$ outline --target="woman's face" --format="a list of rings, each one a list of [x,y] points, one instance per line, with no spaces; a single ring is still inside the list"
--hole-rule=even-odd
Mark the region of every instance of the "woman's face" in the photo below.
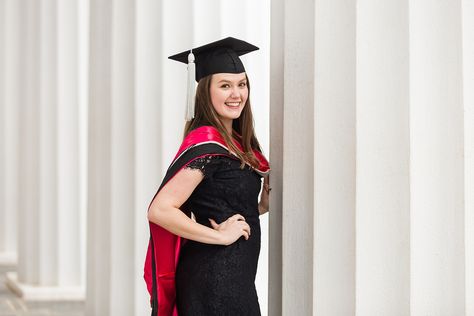
[[[210,85],[210,93],[212,105],[218,114],[221,120],[225,124],[232,123],[232,119],[238,119],[246,103],[248,96],[248,90],[246,76],[245,72],[239,74],[227,73],[223,73],[213,74]]]

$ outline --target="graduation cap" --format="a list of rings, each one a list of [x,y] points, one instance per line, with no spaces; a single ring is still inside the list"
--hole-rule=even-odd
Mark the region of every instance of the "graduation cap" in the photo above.
[[[244,41],[232,37],[228,37],[223,39],[167,57],[170,59],[184,63],[188,65],[188,84],[187,103],[186,120],[188,121],[194,118],[194,105],[195,81],[198,82],[202,78],[215,73],[241,73],[246,71],[239,56],[260,49],[257,47]]]

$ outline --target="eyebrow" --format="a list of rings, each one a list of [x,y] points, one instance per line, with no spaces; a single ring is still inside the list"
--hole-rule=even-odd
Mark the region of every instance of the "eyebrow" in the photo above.
[[[218,82],[219,83],[225,82],[229,83],[233,83],[232,82],[231,80],[223,79]],[[248,81],[246,80],[248,79],[244,78],[240,80],[237,82]]]

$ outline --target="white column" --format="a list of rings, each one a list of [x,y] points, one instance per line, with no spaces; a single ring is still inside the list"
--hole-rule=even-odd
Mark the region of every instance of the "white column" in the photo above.
[[[162,29],[162,22],[163,10],[161,1],[147,0],[148,1],[137,1],[135,18],[136,22],[136,42],[135,65],[136,69],[135,90],[135,174],[136,183],[135,188],[135,250],[134,261],[136,274],[134,282],[135,292],[135,302],[134,315],[145,315],[150,313],[149,296],[143,276],[144,263],[149,237],[148,221],[146,216],[148,206],[160,183],[160,179],[163,173],[160,143],[162,132],[162,122],[163,115],[160,109],[168,104],[162,102],[163,84],[166,79],[162,74],[164,68],[163,63],[167,62],[165,54],[162,49],[164,33]],[[182,111],[178,111],[184,116],[184,99],[182,99]],[[167,105],[179,107],[179,103],[175,102]]]
[[[135,177],[136,181],[135,190],[136,197],[135,206],[135,242],[136,246],[135,257],[135,269],[140,272],[139,276],[135,281],[136,286],[135,301],[135,315],[143,315],[150,312],[149,297],[143,277],[143,267],[149,236],[149,230],[146,215],[148,206],[158,187],[182,140],[184,120],[186,81],[186,65],[167,59],[167,57],[180,51],[192,48],[193,42],[193,2],[189,0],[185,1],[164,1],[158,2],[149,0],[138,2],[136,10],[136,76],[135,149]]]
[[[474,20],[470,17],[474,16],[474,1],[464,0],[462,3],[462,14],[463,54],[463,87],[464,119],[464,194],[465,202],[464,217],[465,223],[464,227],[465,231],[465,244],[464,246],[466,259],[465,264],[466,273],[465,278],[466,316],[474,316],[474,193],[474,95],[474,40]]]
[[[282,251],[282,209],[283,199],[282,195],[283,185],[283,140],[284,134],[283,130],[284,92],[284,71],[283,67],[284,57],[284,42],[283,38],[284,30],[284,0],[272,0],[270,10],[270,71],[269,90],[270,94],[269,98],[270,104],[269,126],[270,132],[270,150],[269,157],[272,169],[270,180],[272,191],[270,198],[269,229],[269,246],[268,299],[268,315],[282,315],[282,264],[283,260]]]
[[[313,293],[314,315],[355,315],[356,264],[355,245],[356,219],[355,205],[356,197],[356,35],[356,7],[354,2],[348,1],[320,0],[316,1],[315,14],[315,51],[313,55],[315,62],[315,76],[314,83],[315,99],[314,122],[315,145],[314,164],[315,171],[314,180],[315,201],[314,208]],[[303,151],[302,155],[310,151]]]
[[[182,141],[185,121],[184,117],[186,101],[187,78],[186,65],[182,63],[170,60],[168,56],[193,48],[198,43],[192,39],[194,34],[198,34],[199,30],[204,31],[201,35],[209,35],[206,28],[208,21],[216,20],[216,17],[211,18],[208,16],[200,16],[193,10],[198,10],[203,14],[210,14],[215,8],[206,7],[206,1],[197,5],[195,1],[188,0],[183,1],[166,0],[162,1],[161,48],[161,53],[159,57],[162,66],[160,86],[161,91],[160,112],[159,122],[161,130],[156,139],[159,143],[161,152],[161,169],[160,171],[163,176],[176,153]],[[215,26],[215,30],[219,30],[219,26]],[[214,7],[219,5],[214,1]]]
[[[313,263],[314,244],[315,170],[314,162],[315,158],[315,88],[314,84],[315,74],[315,6],[313,1],[305,0],[296,2],[285,1],[284,22],[275,22],[286,24],[282,35],[284,43],[284,93],[283,120],[283,180],[282,244],[282,315],[309,315],[314,313],[315,309],[313,298],[314,284]]]
[[[356,314],[363,316],[391,315],[395,316],[410,315],[410,181],[409,172],[410,136],[409,129],[408,8],[407,1],[385,0],[374,3],[370,1],[359,1],[357,7],[357,118],[356,129],[357,141],[356,250]],[[339,115],[345,112],[341,110]]]
[[[38,223],[39,243],[38,263],[39,275],[38,285],[49,286],[55,285],[57,281],[57,272],[59,268],[57,243],[59,239],[58,222],[58,178],[59,173],[56,167],[58,163],[57,148],[57,137],[59,136],[57,111],[59,107],[57,102],[58,84],[57,76],[58,66],[56,62],[57,56],[56,15],[57,6],[54,0],[40,2],[40,24],[37,36],[40,42],[39,47],[39,59],[38,64],[40,97],[39,102],[39,155],[38,159],[39,165],[39,219]]]
[[[58,46],[57,57],[58,69],[57,78],[58,82],[57,109],[58,132],[57,139],[57,163],[58,180],[57,202],[58,212],[57,216],[58,224],[58,234],[59,238],[57,242],[58,252],[58,285],[75,286],[80,285],[82,280],[81,271],[82,260],[81,255],[81,246],[84,241],[80,228],[82,224],[81,220],[84,209],[80,209],[80,164],[79,159],[81,155],[79,148],[79,53],[79,10],[77,2],[71,2],[57,1],[57,34]]]
[[[135,196],[134,192],[135,180],[134,162],[135,158],[134,102],[135,70],[134,42],[135,26],[135,1],[116,2],[112,1],[94,1],[90,3],[91,13],[90,97],[89,110],[89,173],[88,242],[87,315],[134,315],[135,309],[136,273],[140,271],[135,265]],[[146,305],[149,301],[137,302]],[[143,209],[143,219],[147,212]]]
[[[19,196],[19,169],[18,165],[19,155],[19,115],[20,79],[19,74],[20,62],[20,14],[18,1],[14,0],[8,0],[4,2],[4,19],[2,19],[4,27],[3,48],[3,72],[4,76],[3,87],[3,98],[0,102],[3,102],[3,143],[2,147],[3,165],[0,165],[3,170],[3,175],[0,181],[3,181],[3,195],[1,205],[3,217],[1,221],[1,228],[2,236],[0,237],[3,249],[0,252],[0,263],[13,264],[17,262],[17,224]]]
[[[416,315],[463,315],[465,310],[464,213],[463,122],[462,86],[462,63],[461,1],[409,1],[410,43],[410,128],[411,142],[410,146],[411,240],[411,314]]]
[[[192,13],[193,17],[192,19],[193,23],[192,27],[193,33],[193,45],[198,46],[203,45],[212,41],[219,39],[223,36],[222,26],[224,17],[222,14],[223,12],[221,8],[225,5],[225,1],[204,0],[200,0],[199,3],[195,1],[192,2]],[[242,10],[238,16],[243,21]],[[243,8],[239,8],[240,12]],[[233,15],[234,19],[237,15]],[[233,10],[236,10],[235,5]]]
[[[6,107],[5,103],[6,95],[5,97],[6,58],[4,48],[6,45],[6,38],[5,34],[6,28],[6,1],[0,1],[0,232],[0,265],[5,264],[6,244],[5,228],[6,222],[5,195],[5,171],[6,167],[5,162],[5,121]]]
[[[110,267],[111,283],[110,294],[111,300],[110,315],[133,315],[134,303],[132,292],[134,294],[134,282],[133,271],[136,271],[134,264],[134,211],[134,147],[134,86],[135,82],[134,75],[135,68],[134,63],[135,1],[114,2],[112,22],[111,87],[111,110],[109,115],[111,122],[111,159],[110,163],[111,181],[110,212],[111,263]]]
[[[19,105],[21,127],[19,131],[19,184],[20,188],[18,208],[18,222],[23,224],[19,226],[18,265],[17,269],[19,282],[26,284],[39,284],[39,255],[40,251],[39,236],[39,158],[39,114],[40,99],[39,86],[39,48],[40,2],[21,1],[20,5],[21,23],[20,36],[21,40],[20,49],[20,68],[18,69],[23,93],[20,92]]]
[[[22,113],[20,161],[19,165],[21,186],[20,203],[20,233],[18,275],[12,273],[8,275],[8,283],[19,295],[28,300],[58,300],[67,299],[80,300],[84,298],[84,287],[82,273],[81,243],[84,236],[80,232],[82,210],[79,201],[80,192],[79,153],[78,52],[78,10],[76,6],[62,4],[53,0],[39,3],[23,2],[22,11],[27,12],[23,48],[24,67],[21,71],[27,84],[22,95]]]
[[[112,46],[111,42],[112,22],[112,0],[90,1],[90,39],[89,74],[88,145],[88,192],[87,247],[86,315],[110,315],[110,294],[111,286],[110,267],[112,263],[110,241],[111,229],[110,225],[111,207],[111,174],[110,170],[111,152],[110,148],[111,136],[111,65],[111,52]]]

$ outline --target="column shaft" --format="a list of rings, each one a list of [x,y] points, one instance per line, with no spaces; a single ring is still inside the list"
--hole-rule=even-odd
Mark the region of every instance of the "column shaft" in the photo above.
[[[282,315],[309,315],[314,313],[313,290],[314,219],[315,170],[314,165],[315,134],[314,117],[315,97],[314,93],[315,65],[315,15],[314,2],[309,0],[296,2],[286,2],[284,15],[285,27],[283,36],[285,45],[284,56],[284,91],[290,92],[284,94],[283,120],[283,178],[282,251]]]
[[[110,245],[111,257],[110,276],[111,280],[110,297],[110,315],[120,315],[125,316],[134,314],[134,273],[137,271],[134,266],[134,206],[134,188],[135,184],[134,153],[135,148],[134,107],[135,67],[134,65],[135,1],[114,2],[112,28],[111,77],[111,110],[109,115],[111,123],[111,161],[110,165],[111,179],[111,190],[109,216],[110,220]]]
[[[57,100],[58,87],[57,74],[57,40],[56,31],[57,27],[56,18],[56,1],[52,0],[41,1],[40,12],[40,33],[36,35],[40,40],[39,79],[40,98],[39,103],[39,155],[38,159],[39,163],[39,219],[38,226],[40,250],[38,254],[39,266],[39,281],[38,285],[49,286],[57,285],[58,279],[58,252],[57,243],[59,239],[58,230],[58,184],[57,180],[58,176],[57,166],[58,162],[57,151],[58,147],[57,138],[59,134],[57,112],[58,107]]]
[[[463,121],[461,57],[462,52],[461,13],[461,1],[409,1],[410,44],[410,139],[411,247],[411,313],[415,315],[461,315],[465,313],[464,214]]]
[[[466,316],[474,316],[474,194],[473,196],[474,188],[474,40],[474,20],[470,17],[474,16],[474,1],[463,0],[462,3],[462,23],[463,43],[463,93],[464,115],[464,192],[465,203],[464,214],[465,243],[464,247],[466,260],[465,265],[466,272],[465,279]]]
[[[20,143],[19,154],[19,182],[20,190],[18,207],[19,225],[18,276],[19,282],[35,285],[39,285],[39,253],[40,249],[39,226],[39,206],[40,202],[39,193],[39,127],[40,103],[39,78],[40,70],[39,66],[40,28],[40,2],[22,1],[20,5],[21,22],[20,66],[19,71],[23,88],[27,93],[20,92],[20,125],[19,136]]]
[[[271,28],[270,39],[270,99],[269,97],[270,105],[270,160],[272,169],[270,180],[272,191],[270,198],[269,231],[269,257],[268,308],[268,315],[282,315],[282,303],[283,299],[282,292],[282,268],[283,258],[282,243],[283,238],[282,234],[283,200],[283,155],[284,145],[283,140],[284,136],[283,127],[284,99],[284,36],[284,4],[284,0],[272,0],[270,10],[271,14],[270,21]]]
[[[163,176],[181,143],[183,134],[185,120],[184,119],[186,100],[187,78],[186,65],[183,70],[183,64],[167,59],[167,57],[182,50],[192,49],[197,42],[193,41],[193,37],[199,29],[204,32],[200,36],[207,35],[212,36],[212,32],[218,30],[219,26],[214,24],[215,19],[219,17],[217,13],[212,18],[208,16],[200,16],[193,10],[200,9],[200,14],[208,14],[212,15],[215,5],[211,8],[206,7],[206,0],[195,7],[195,2],[189,0],[176,2],[172,0],[166,0],[162,2],[162,15],[163,13],[162,28],[161,59],[162,64],[161,89],[160,126],[161,131],[156,140],[159,141],[161,153],[161,171]],[[182,16],[182,19],[176,19],[175,16]],[[210,25],[213,25],[213,31],[209,32],[211,28]],[[204,41],[208,40],[204,37]]]
[[[18,275],[9,274],[9,283],[25,300],[40,300],[84,299],[80,244],[83,237],[80,233],[79,183],[80,179],[79,167],[78,114],[78,10],[74,5],[58,4],[55,0],[48,0],[40,3],[22,2],[21,11],[26,21],[22,30],[22,56],[23,62],[19,71],[25,84],[21,92],[20,160],[18,165],[20,172],[20,229]]]
[[[356,142],[356,7],[351,1],[316,1],[315,14],[315,52],[313,57],[315,61],[315,108],[314,112],[315,138],[315,155],[314,166],[315,170],[314,247],[313,277],[314,281],[313,298],[314,309],[313,313],[317,315],[355,315],[355,259],[355,240]]]
[[[225,3],[221,2],[217,2],[212,0],[201,0],[198,5],[192,4],[193,23],[192,27],[193,43],[195,45],[205,44],[214,40],[222,37],[222,22],[221,9]],[[242,15],[240,13],[238,18],[242,19]]]
[[[91,316],[110,315],[110,303],[111,281],[110,268],[113,263],[111,256],[111,228],[110,224],[111,208],[111,172],[110,163],[112,158],[111,151],[111,127],[112,95],[111,86],[112,66],[111,62],[112,46],[111,39],[113,20],[113,2],[109,0],[90,1],[90,40],[89,75],[88,144],[88,189],[87,244],[87,277],[86,300],[86,314]]]
[[[5,197],[5,166],[5,127],[4,129],[6,118],[5,119],[6,109],[5,103],[6,95],[5,97],[6,59],[6,55],[3,48],[6,46],[6,38],[5,34],[6,30],[6,2],[1,0],[0,5],[0,78],[0,266],[4,260],[4,255],[6,250],[5,241],[6,237],[4,233],[5,231],[4,227],[6,223]]]
[[[387,0],[379,2],[359,1],[357,8],[357,154],[356,250],[356,315],[410,315],[410,250],[409,246],[410,230],[409,126],[408,11],[408,2]]]
[[[136,69],[135,98],[135,177],[136,181],[135,190],[135,249],[134,262],[135,271],[139,271],[135,276],[135,315],[145,315],[150,313],[150,307],[148,303],[150,299],[143,276],[144,263],[149,237],[149,231],[147,217],[147,209],[151,200],[160,184],[160,179],[163,173],[160,142],[162,135],[162,106],[179,107],[179,103],[175,102],[170,104],[162,102],[163,84],[167,79],[162,75],[166,58],[162,48],[164,35],[162,29],[163,1],[146,0],[137,2],[136,11],[136,44],[135,65]],[[184,115],[184,98],[182,111],[174,110]],[[173,37],[180,38],[182,36],[176,36],[173,32]],[[184,17],[181,22],[188,20]],[[180,83],[173,81],[174,85]]]
[[[1,181],[3,181],[3,211],[2,228],[3,248],[0,260],[8,264],[12,264],[17,262],[17,256],[18,248],[17,241],[18,229],[17,224],[19,196],[19,169],[18,165],[19,155],[19,99],[20,79],[19,72],[20,64],[19,60],[20,52],[20,14],[18,1],[12,0],[4,1],[4,27],[3,64],[4,68],[3,95],[3,122],[2,126],[3,130],[3,176]]]
[[[81,233],[80,228],[82,224],[81,219],[84,209],[80,209],[80,161],[81,157],[79,139],[79,102],[80,98],[79,91],[79,29],[79,12],[77,2],[67,3],[58,0],[57,5],[57,35],[58,44],[57,48],[58,64],[57,124],[58,128],[57,141],[57,166],[58,180],[57,200],[58,212],[57,216],[58,224],[57,230],[60,237],[57,244],[58,252],[58,285],[63,286],[76,286],[80,284],[82,279],[81,272],[81,245],[84,241],[84,237]]]

